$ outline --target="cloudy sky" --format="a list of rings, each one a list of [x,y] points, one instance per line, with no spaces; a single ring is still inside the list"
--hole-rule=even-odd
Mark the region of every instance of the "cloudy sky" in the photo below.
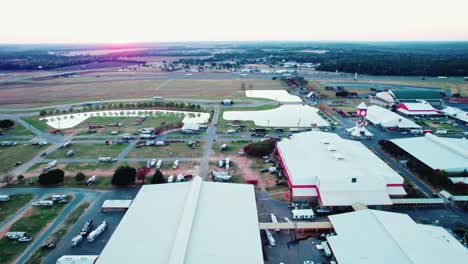
[[[468,0],[295,0],[144,0],[2,0],[0,4],[2,11],[0,17],[0,43],[85,43],[90,42],[115,43],[179,41],[282,40],[372,40],[376,41],[397,40],[468,40]]]

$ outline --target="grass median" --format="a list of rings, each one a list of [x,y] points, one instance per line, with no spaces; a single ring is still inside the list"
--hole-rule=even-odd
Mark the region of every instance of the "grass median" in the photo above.
[[[34,196],[34,194],[13,194],[15,195],[10,195],[10,201],[6,202],[0,202],[0,223],[2,222],[10,216],[17,212],[18,210],[29,202],[31,201]]]

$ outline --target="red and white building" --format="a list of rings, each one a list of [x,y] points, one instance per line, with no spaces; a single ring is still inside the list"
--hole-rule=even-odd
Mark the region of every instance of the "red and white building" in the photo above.
[[[430,104],[424,101],[420,101],[422,102],[414,103],[400,103],[396,105],[396,107],[397,111],[403,114],[408,116],[417,115],[430,115],[432,116],[437,115],[441,115],[444,113],[441,111],[436,109]]]
[[[276,150],[294,200],[316,200],[320,205],[325,207],[348,206],[359,203],[371,206],[376,205],[392,205],[391,197],[401,197],[406,195],[403,185],[403,178],[361,143],[351,140],[344,139],[336,134],[316,131],[293,134],[290,138],[282,139],[276,146]]]

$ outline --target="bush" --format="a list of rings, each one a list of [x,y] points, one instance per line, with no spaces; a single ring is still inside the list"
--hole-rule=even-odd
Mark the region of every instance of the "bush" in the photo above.
[[[271,154],[275,148],[275,141],[273,140],[264,140],[266,141],[257,142],[253,142],[249,144],[244,147],[244,152],[248,155],[256,157],[262,157]]]
[[[167,181],[164,177],[161,171],[158,169],[153,175],[151,180],[151,184],[158,184],[167,183]]]
[[[128,166],[121,166],[115,171],[111,181],[112,185],[121,186],[126,186],[134,183],[135,182],[136,174],[136,169],[132,167]]]
[[[84,181],[86,177],[82,172],[78,172],[75,177],[75,181],[78,182],[82,182]]]
[[[17,181],[20,182],[24,179],[24,176],[22,175],[18,175],[17,177]]]
[[[55,169],[44,173],[42,173],[39,175],[38,182],[40,185],[53,185],[61,183],[63,183],[64,179],[64,171],[63,171],[59,169]]]
[[[3,129],[9,129],[15,125],[15,122],[13,120],[7,119],[3,119],[5,120],[0,120],[0,128]]]

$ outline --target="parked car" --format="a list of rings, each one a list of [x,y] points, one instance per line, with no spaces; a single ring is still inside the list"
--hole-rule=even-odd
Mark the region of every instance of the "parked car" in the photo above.
[[[41,245],[42,250],[43,249],[54,249],[56,246],[56,244],[51,241],[48,241],[44,243]]]
[[[18,242],[30,242],[32,239],[33,238],[28,236],[24,236],[20,238],[19,237]]]

